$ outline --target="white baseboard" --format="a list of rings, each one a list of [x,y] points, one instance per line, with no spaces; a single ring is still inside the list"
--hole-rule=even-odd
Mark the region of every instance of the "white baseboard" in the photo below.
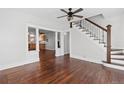
[[[46,50],[54,50],[56,49],[46,48]]]
[[[107,67],[112,68],[119,70],[124,70],[124,67],[122,66],[112,64],[104,63],[102,64]]]
[[[120,70],[124,70],[124,67],[122,66],[111,64],[105,63],[101,61],[87,58],[84,58],[80,56],[74,55],[70,55],[70,57],[78,59],[83,60],[94,63],[101,64],[107,67],[116,69]]]
[[[64,55],[69,54],[69,52],[65,52]]]
[[[122,60],[120,60],[112,59],[111,62],[112,63],[123,65],[124,65],[124,61]]]
[[[81,56],[74,55],[70,55],[70,57],[78,59],[83,60],[94,63],[101,64],[102,64],[102,61],[98,60],[91,59],[89,58],[85,58]]]
[[[38,62],[40,60],[39,57],[37,57],[30,59],[31,58],[24,60],[26,61],[14,62],[11,64],[2,65],[0,66],[0,70],[3,70],[11,68],[20,66],[31,63]],[[124,67],[122,66],[120,66],[112,64],[103,63],[102,61],[98,60],[91,59],[82,57],[80,56],[74,55],[70,55],[70,57],[78,59],[83,60],[90,62],[99,64],[103,64],[104,66],[116,69],[120,70],[124,70]],[[60,56],[60,55],[59,54],[59,56]]]
[[[124,55],[111,55],[111,58],[124,58]]]
[[[12,64],[4,65],[0,66],[0,70],[3,70],[15,67],[22,66],[23,65],[32,63],[40,61],[39,60],[39,58],[32,60],[28,60],[17,62],[13,62]]]

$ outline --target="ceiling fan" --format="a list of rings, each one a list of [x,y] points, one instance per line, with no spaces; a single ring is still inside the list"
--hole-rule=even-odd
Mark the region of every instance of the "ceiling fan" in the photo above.
[[[70,21],[74,18],[72,17],[83,18],[83,16],[79,15],[75,15],[75,14],[80,12],[84,10],[81,8],[78,9],[72,12],[72,8],[67,9],[69,10],[67,13],[67,11],[63,9],[59,9],[63,12],[67,14],[62,16],[56,17],[59,18],[67,17],[67,20]],[[70,22],[70,26],[72,29],[72,22]]]

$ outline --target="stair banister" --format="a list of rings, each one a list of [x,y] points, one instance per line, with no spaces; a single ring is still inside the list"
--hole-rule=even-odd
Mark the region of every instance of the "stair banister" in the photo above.
[[[90,20],[87,18],[85,18],[85,20],[91,23],[104,31],[105,31],[108,32],[106,31],[108,30],[103,27]]]
[[[92,21],[87,18],[85,18],[85,20],[97,27],[101,29],[103,29],[101,30],[107,32],[107,63],[111,63],[111,27],[113,26],[109,25],[105,26],[107,27],[107,29],[103,27]]]

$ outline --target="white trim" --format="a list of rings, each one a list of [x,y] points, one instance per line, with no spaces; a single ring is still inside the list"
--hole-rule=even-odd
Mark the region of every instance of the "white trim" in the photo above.
[[[26,24],[26,30],[28,32],[28,27],[33,27],[33,28],[36,28],[36,30],[37,32],[36,33],[37,33],[37,47],[36,50],[34,50],[34,52],[38,52],[39,53],[39,37],[38,37],[39,29],[44,29],[44,30],[52,31],[53,32],[57,33],[57,32],[63,32],[59,30],[56,30],[56,29],[50,29],[50,28],[43,27],[38,25],[30,24],[30,23],[28,23]],[[57,43],[57,39],[55,38],[55,42],[56,42],[55,44],[55,51],[58,51],[58,53],[56,53],[56,56],[61,56],[63,54],[60,52],[60,49],[57,49],[56,46],[58,45],[56,44]],[[27,44],[27,49],[26,49],[27,53],[29,55],[30,52],[28,51],[28,44]],[[27,37],[28,35],[27,35],[28,33],[26,34],[26,41],[28,43],[28,37]],[[55,34],[55,35],[57,35]],[[65,31],[66,32],[66,31]],[[56,37],[56,36],[55,36]],[[60,54],[59,53],[60,53]],[[35,55],[36,56],[36,55]],[[39,57],[38,57],[39,58]]]
[[[78,56],[74,55],[70,55],[70,57],[75,58],[80,60],[84,60],[85,61],[94,63],[98,64],[102,64],[103,66],[115,69],[120,70],[124,70],[124,67],[122,66],[111,64],[105,63],[101,61],[87,58],[85,58]]]
[[[60,32],[60,42],[61,46],[60,44],[61,51],[61,55],[64,55],[64,32]]]
[[[28,62],[32,62],[31,63],[33,62],[40,61],[39,56],[39,34],[37,26],[33,25],[26,25],[26,42],[27,46],[26,51],[26,60],[24,61],[25,63],[24,64]],[[36,50],[30,51],[28,49],[28,27],[31,27],[36,29]]]
[[[49,50],[54,50],[56,49],[46,48],[44,49]]]
[[[69,54],[71,53],[68,52],[64,52],[64,55]]]
[[[111,55],[111,58],[124,58],[124,55]],[[123,60],[123,62],[124,62],[124,61]]]
[[[35,58],[37,59],[33,59],[36,61],[31,60],[33,61],[29,60],[28,60],[17,62],[12,63],[14,64],[10,64],[5,66],[6,65],[2,66],[1,66],[0,70],[3,70],[16,67],[21,66],[32,63],[39,62],[39,59]]]
[[[112,63],[123,65],[124,65],[124,61],[122,60],[120,60],[112,59],[111,62]]]
[[[102,61],[98,60],[97,60],[86,58],[79,56],[70,54],[70,57],[82,60],[94,63],[100,64],[104,63]]]
[[[58,32],[56,32],[55,35],[55,48],[56,52],[55,50],[55,56],[63,56],[64,54],[64,32],[59,32],[60,34],[60,48],[58,48]]]
[[[64,37],[63,33],[68,31],[66,30],[63,32],[59,30],[47,28],[46,27],[42,27],[38,25],[26,24],[26,27],[29,26],[39,29],[42,29],[55,32],[55,53],[56,51],[55,56],[60,56],[64,55],[64,48],[63,50],[64,46],[63,42],[65,41],[63,41],[64,39],[63,35]],[[58,42],[57,37],[57,32],[60,32],[61,36],[60,34],[61,42],[61,48],[57,48],[57,40]]]
[[[43,27],[39,25],[36,25],[28,23],[27,22],[26,26],[37,27],[35,28],[46,30],[54,32],[63,32],[61,31],[56,29],[46,28],[48,27]],[[66,30],[65,29],[65,31],[66,31]]]
[[[75,58],[80,60],[84,60],[85,61],[94,63],[98,64],[102,64],[103,66],[111,68],[120,70],[124,70],[124,66],[122,66],[111,64],[105,63],[99,60],[97,60],[86,58],[80,56],[74,55],[70,55],[70,57]],[[112,63],[114,63],[113,61]]]
[[[124,70],[124,67],[122,66],[112,64],[104,63],[102,64],[107,67],[116,69],[120,70]]]

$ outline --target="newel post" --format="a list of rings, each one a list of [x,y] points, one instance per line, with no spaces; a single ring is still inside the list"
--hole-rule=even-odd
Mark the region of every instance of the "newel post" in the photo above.
[[[113,26],[110,25],[105,26],[107,27],[107,63],[111,63],[111,27]]]

